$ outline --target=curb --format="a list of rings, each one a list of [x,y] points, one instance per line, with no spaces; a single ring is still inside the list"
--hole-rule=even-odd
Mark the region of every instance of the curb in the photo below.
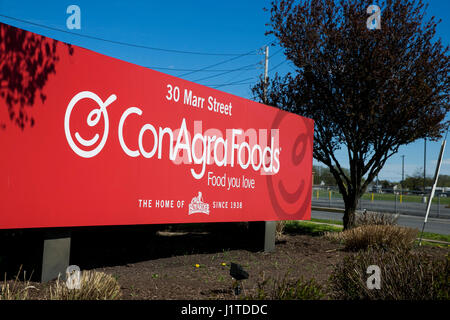
[[[343,209],[338,208],[322,207],[315,207],[313,206],[312,205],[311,210],[323,211],[336,212],[340,213],[344,213],[345,210]]]
[[[450,247],[450,242],[443,241],[439,240],[435,240],[422,238],[422,243],[423,241],[428,242],[442,244],[449,245]],[[420,237],[416,239],[416,240],[420,240]]]

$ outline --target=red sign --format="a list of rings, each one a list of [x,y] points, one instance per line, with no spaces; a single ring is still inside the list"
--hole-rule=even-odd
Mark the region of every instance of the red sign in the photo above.
[[[0,228],[21,228],[211,222],[290,220],[310,219],[311,199],[313,135],[314,125],[312,120],[239,97],[74,46],[69,53],[67,45],[59,42],[56,49],[57,61],[42,90],[47,99],[34,98],[33,105],[24,107],[33,118],[33,125],[17,126],[9,118],[8,110],[13,110],[21,101],[9,102],[9,109],[5,107],[5,98],[1,99],[0,121],[7,125],[0,132]],[[28,32],[26,34],[43,40],[47,38]]]

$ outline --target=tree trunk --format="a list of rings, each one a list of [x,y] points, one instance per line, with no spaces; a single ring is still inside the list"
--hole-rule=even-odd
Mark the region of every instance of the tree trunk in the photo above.
[[[355,226],[356,218],[356,210],[358,205],[359,199],[360,198],[356,195],[349,195],[347,199],[344,199],[345,207],[344,215],[343,219],[344,229],[345,230],[349,229]]]

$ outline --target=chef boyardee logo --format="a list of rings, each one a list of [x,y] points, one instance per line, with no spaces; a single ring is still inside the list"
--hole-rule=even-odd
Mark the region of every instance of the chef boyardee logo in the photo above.
[[[193,214],[194,213],[204,213],[209,215],[209,204],[203,202],[202,193],[198,191],[198,195],[192,199],[190,204],[189,205],[189,215]]]

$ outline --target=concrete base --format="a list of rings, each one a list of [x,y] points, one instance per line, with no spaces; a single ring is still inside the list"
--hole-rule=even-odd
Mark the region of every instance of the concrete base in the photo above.
[[[275,250],[276,230],[276,221],[265,221],[265,225],[264,244],[264,251],[267,252],[272,252]]]
[[[273,252],[275,249],[276,225],[276,221],[261,221],[256,222],[249,222],[250,234],[251,242],[254,247],[258,250],[264,250],[264,252]]]
[[[41,278],[41,282],[47,282],[57,278],[60,275],[62,279],[65,279],[65,274],[70,261],[70,246],[71,240],[69,232],[53,231],[47,233],[44,235],[43,246],[42,265]]]

